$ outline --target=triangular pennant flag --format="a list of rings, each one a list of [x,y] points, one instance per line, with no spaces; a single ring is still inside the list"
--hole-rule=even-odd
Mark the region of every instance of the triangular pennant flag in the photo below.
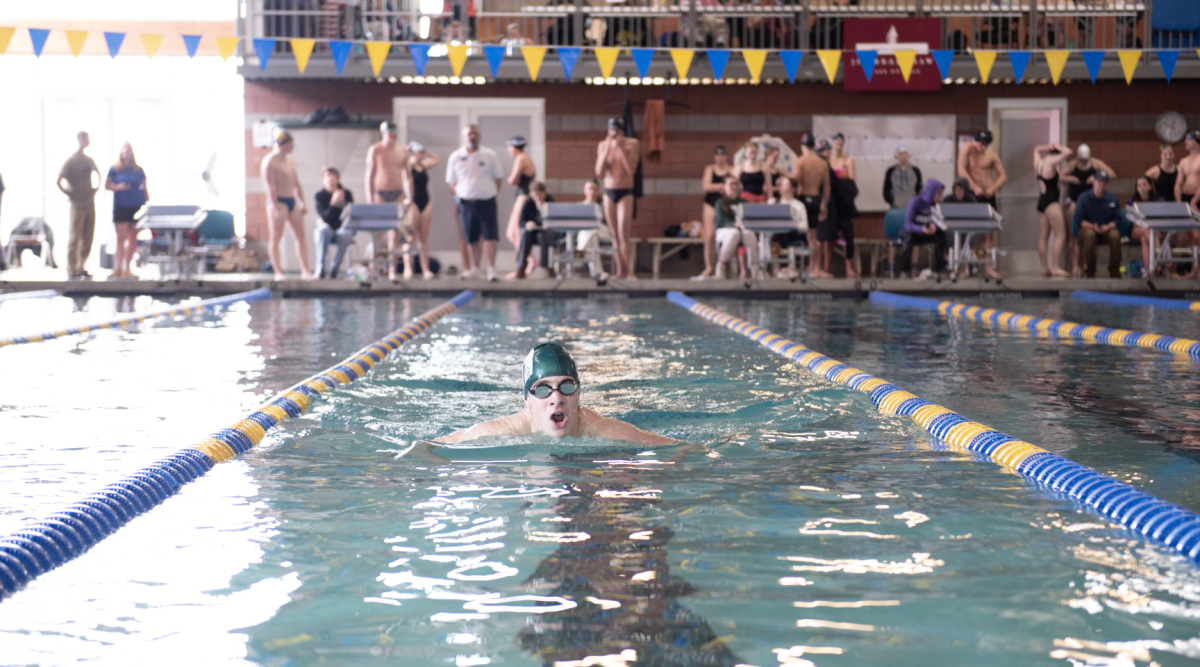
[[[746,49],[741,52],[751,75],[751,80],[756,83],[760,80],[762,72],[768,52],[767,50],[753,49]]]
[[[691,49],[671,49],[670,53],[679,79],[686,78],[694,57],[695,51]]]
[[[223,60],[227,60],[235,51],[240,40],[238,37],[216,37],[218,47],[218,51]],[[332,51],[333,42],[330,45]],[[340,66],[339,71],[340,74]]]
[[[856,55],[860,63],[861,67],[868,82],[872,80],[874,70],[877,57],[877,51],[871,50],[857,50]]]
[[[315,40],[311,39],[298,39],[292,38],[290,42],[299,72],[303,74],[315,45]]]
[[[1020,85],[1030,61],[1032,53],[1029,51],[1016,50],[1007,52],[1013,69],[1015,78],[1017,85]]]
[[[484,53],[490,69],[493,79],[497,78],[500,67],[505,57],[506,51],[506,46],[488,45],[483,47]]]
[[[548,48],[544,46],[521,46],[521,51],[532,81],[536,82],[539,71]]]
[[[151,59],[156,55],[160,47],[163,38],[163,34],[141,34],[142,43],[148,58]]]
[[[836,78],[838,67],[842,53],[840,50],[818,50],[817,54],[821,62],[827,76],[829,83],[833,84]]]
[[[782,50],[778,52],[780,57],[784,64],[790,83],[794,84],[796,75],[803,56],[803,51],[795,50]]]
[[[73,57],[77,57],[81,52],[88,35],[88,31],[70,30],[65,30],[65,32],[69,47]]]
[[[943,79],[949,78],[951,65],[953,60],[954,50],[933,50],[931,53],[939,69],[939,71]]]
[[[260,67],[260,71],[265,71],[276,44],[276,39],[263,39],[257,38],[253,40],[253,45],[256,52]]]
[[[981,80],[986,84],[994,64],[997,55],[997,51],[985,50],[974,51],[974,56],[980,75]]]
[[[1176,63],[1179,56],[1179,51],[1165,51],[1161,50],[1156,52],[1168,83],[1171,81]]]
[[[104,35],[110,57],[114,58],[118,55],[124,40],[126,33],[122,32],[104,32]]]
[[[1118,54],[1127,83],[1127,85],[1131,85],[1134,72],[1140,59],[1142,54],[1142,50],[1119,50]]]
[[[644,78],[648,75],[650,65],[654,56],[655,50],[648,48],[632,48],[631,54],[637,68],[640,77]]]
[[[576,47],[557,47],[556,51],[565,76],[566,80],[570,80],[581,53],[581,49]]]
[[[409,43],[408,48],[412,61],[418,75],[423,76],[429,59],[430,44],[425,44]]]
[[[1069,56],[1070,52],[1066,50],[1054,50],[1050,51],[1045,51],[1043,54],[1046,60],[1050,71],[1053,84],[1057,86]]]
[[[620,48],[612,48],[606,47],[602,48],[596,47],[593,51],[600,67],[602,76],[605,78],[611,77],[614,66],[620,51]]]
[[[383,65],[392,47],[391,42],[367,41],[365,46],[375,77],[379,76]]]
[[[718,80],[722,79],[731,53],[729,49],[712,49],[705,51],[714,75],[714,79]]]
[[[447,54],[453,70],[454,76],[460,76],[467,59],[469,46],[463,44],[452,44],[447,46]]]
[[[903,78],[906,84],[909,82],[916,57],[916,52],[912,50],[896,50],[893,54],[900,69]]]
[[[35,55],[40,58],[46,41],[50,31],[46,29],[29,28],[28,31],[32,42]]]
[[[1099,73],[1102,62],[1105,56],[1105,51],[1101,50],[1097,51],[1094,50],[1090,51],[1084,51],[1081,53],[1087,67],[1092,83],[1095,84]]]
[[[202,37],[201,35],[181,35],[182,41],[184,42],[185,48],[188,54],[189,58],[194,58]]]
[[[7,49],[16,30],[16,27],[0,27],[0,55],[5,54]]]
[[[347,61],[353,47],[353,43],[349,41],[339,40],[332,40],[328,42],[328,47],[333,58],[337,74],[340,76]]]

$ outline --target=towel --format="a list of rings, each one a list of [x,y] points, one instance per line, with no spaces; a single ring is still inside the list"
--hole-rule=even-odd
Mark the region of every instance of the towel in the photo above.
[[[653,163],[659,163],[662,157],[662,153],[665,147],[665,103],[661,100],[648,100],[645,104],[645,113],[644,126],[646,159]]]

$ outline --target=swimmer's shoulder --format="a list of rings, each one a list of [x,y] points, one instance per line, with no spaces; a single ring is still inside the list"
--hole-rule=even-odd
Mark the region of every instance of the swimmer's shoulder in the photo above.
[[[514,414],[483,422],[462,430],[437,438],[434,442],[446,444],[452,444],[476,439],[489,436],[503,436],[522,435],[531,433],[529,425],[520,412]]]
[[[678,444],[682,442],[678,440],[647,431],[626,422],[613,418],[604,416],[588,408],[582,408],[584,415],[583,423],[585,436],[627,441],[648,446],[660,446]]]

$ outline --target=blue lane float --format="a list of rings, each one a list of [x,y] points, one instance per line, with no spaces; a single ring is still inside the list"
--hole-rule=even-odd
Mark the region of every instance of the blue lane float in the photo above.
[[[269,289],[263,288],[254,290],[177,306],[114,319],[110,321],[37,334],[4,338],[0,338],[0,347],[41,342],[71,335],[76,335],[96,330],[117,328],[153,319],[196,313],[227,306],[237,302],[270,299],[273,295]]]
[[[1191,301],[1121,294],[1106,293],[1083,290],[1076,290],[1071,293],[1072,300],[1088,303],[1096,303],[1119,306],[1149,306],[1157,308],[1180,310],[1188,310],[1200,312],[1200,301]]]
[[[36,290],[38,291],[15,292],[0,294],[0,302],[26,299],[58,297],[59,293],[54,290]]]
[[[879,291],[872,291],[869,296],[871,302],[886,306],[939,312],[944,315],[1007,327],[1011,329],[1116,346],[1134,346],[1187,355],[1195,359],[1200,359],[1200,341],[1181,338],[1080,324],[1072,322],[1055,320],[959,303],[902,295]]]
[[[1180,507],[1039,447],[976,422],[900,389],[893,384],[823,355],[753,324],[696,301],[679,292],[669,292],[667,299],[691,312],[753,340],[824,379],[867,394],[881,414],[908,416],[928,433],[954,450],[974,453],[1006,467],[1041,486],[1062,493],[1083,505],[1149,539],[1179,551],[1195,562],[1200,563],[1200,515]]]
[[[234,458],[258,444],[270,428],[307,410],[313,400],[329,390],[358,380],[389,354],[474,298],[476,294],[468,289],[440,306],[417,317],[400,329],[362,349],[340,363],[286,390],[246,417],[190,447],[181,450],[112,484],[60,511],[35,523],[0,541],[0,599],[10,596],[40,575],[78,556],[134,518],[156,506],[179,491],[181,487],[203,475],[217,464]]]

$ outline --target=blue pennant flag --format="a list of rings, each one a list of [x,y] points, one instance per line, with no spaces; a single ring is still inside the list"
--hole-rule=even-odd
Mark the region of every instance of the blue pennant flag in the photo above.
[[[576,47],[557,47],[556,49],[566,80],[570,80],[579,58],[581,54],[581,49]]]
[[[505,57],[506,53],[506,47],[502,46],[491,45],[483,47],[485,56],[489,66],[493,79],[498,78],[498,74],[501,64]]]
[[[1179,56],[1179,51],[1167,51],[1159,50],[1157,55],[1168,83],[1171,81],[1176,63]]]
[[[857,50],[856,54],[868,82],[872,80],[874,70],[877,57],[877,51],[871,50]]]
[[[29,28],[28,30],[32,42],[35,55],[40,58],[46,41],[50,31],[47,29],[43,29]]]
[[[188,54],[189,58],[193,58],[195,55],[202,37],[201,35],[181,35],[183,41]]]
[[[633,48],[631,53],[639,73],[640,77],[644,78],[647,76],[651,62],[654,56],[655,50],[647,48]],[[728,52],[726,52],[726,61],[728,58]],[[721,68],[724,69],[724,63]]]
[[[951,66],[954,54],[954,50],[934,50],[930,52],[939,68],[939,71],[943,79],[949,78]]]
[[[730,56],[731,51],[727,49],[708,49],[706,54],[713,72],[715,79],[719,81],[723,76],[725,70]]]
[[[1014,50],[1007,52],[1013,69],[1017,85],[1020,85],[1030,61],[1032,55],[1031,51]]]
[[[408,47],[412,61],[418,75],[423,76],[426,67],[428,63],[429,57],[430,44],[409,44]]]
[[[120,32],[104,32],[104,36],[106,41],[110,57],[115,58],[118,54],[123,43],[126,33]]]
[[[796,75],[802,59],[803,51],[793,50],[782,50],[778,52],[787,72],[790,83],[794,84]]]
[[[276,39],[267,39],[255,38],[253,43],[260,65],[260,71],[265,71],[276,43]]]
[[[1095,84],[1100,70],[1101,64],[1105,56],[1105,51],[1101,50],[1094,50],[1092,51],[1082,51],[1081,54],[1087,67],[1092,83]]]
[[[349,41],[332,40],[328,42],[328,47],[333,58],[337,74],[340,76],[347,61],[353,46],[353,43]]]

